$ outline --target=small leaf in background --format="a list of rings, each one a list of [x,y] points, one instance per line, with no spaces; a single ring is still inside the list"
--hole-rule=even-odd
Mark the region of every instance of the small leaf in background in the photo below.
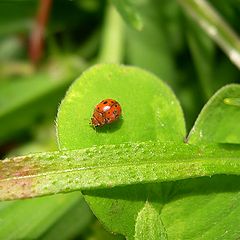
[[[123,18],[126,22],[128,24],[135,29],[139,31],[142,30],[143,26],[143,23],[141,17],[135,8],[134,5],[131,0],[112,0],[112,2]]]
[[[166,240],[168,239],[167,234],[159,214],[157,210],[152,206],[147,201],[144,206],[142,210],[139,212],[136,220],[135,235],[135,240],[150,240],[148,239],[155,240]]]
[[[69,83],[67,80],[60,81],[56,81],[52,80],[45,74],[40,74],[33,77],[31,76],[17,79],[17,81],[8,81],[0,83],[0,145],[2,145],[4,141],[9,140],[13,135],[27,127],[35,122],[38,117],[43,116],[53,116],[55,111],[51,110],[56,107],[64,91]],[[16,94],[16,91],[21,91],[21,94]]]
[[[73,239],[75,238],[84,232],[87,226],[91,223],[94,218],[92,213],[87,204],[84,200],[85,199],[81,196],[77,202],[72,206],[69,206],[72,200],[71,198],[69,202],[65,202],[64,206],[63,207],[67,209],[54,223],[50,226],[48,226],[48,230],[44,232],[41,237],[41,240],[54,240],[52,239],[65,240]],[[70,194],[60,194],[56,196],[60,199],[63,196],[68,195]],[[70,193],[74,199],[74,194],[76,195],[78,194],[82,195],[78,192],[74,192],[74,193]]]
[[[70,84],[73,78],[81,72],[85,66],[83,62],[74,56],[69,57],[65,56],[64,59],[60,57],[52,61],[48,66],[49,69],[40,72],[36,74],[31,74],[24,77],[15,77],[15,82],[11,78],[7,79],[3,77],[0,78],[0,146],[5,142],[11,140],[13,136],[23,132],[26,129],[33,125],[41,119],[51,119],[52,122],[57,111],[56,109],[67,88]]]
[[[3,1],[5,2],[1,2],[0,15],[0,26],[1,24],[0,33],[2,35],[15,33],[20,31],[25,32],[27,32],[30,28],[32,21],[32,13],[36,10],[37,2],[33,1],[28,1],[23,4],[22,1]]]
[[[188,137],[188,142],[191,143],[207,142],[230,143],[240,143],[240,127],[239,123],[240,115],[240,110],[232,104],[230,105],[224,103],[224,100],[229,98],[232,99],[236,99],[240,97],[240,85],[235,84],[231,84],[224,87],[219,90],[209,101],[202,110],[191,131]]]
[[[0,235],[0,239],[8,240],[23,239],[36,239],[44,235],[48,236],[47,232],[49,228],[54,226],[65,213],[74,208],[76,212],[76,206],[79,205],[84,218],[80,219],[77,227],[78,227],[80,231],[88,224],[91,218],[91,213],[83,199],[80,192],[70,193],[70,194],[50,196],[41,198],[30,199],[26,200],[21,200],[9,202],[0,202],[0,218],[1,222]],[[64,239],[63,236],[56,235],[59,237],[56,239]],[[68,229],[65,229],[65,235],[69,232]],[[74,213],[71,217],[76,217]],[[67,222],[65,222],[65,227],[67,227]],[[46,237],[42,239],[47,239]]]

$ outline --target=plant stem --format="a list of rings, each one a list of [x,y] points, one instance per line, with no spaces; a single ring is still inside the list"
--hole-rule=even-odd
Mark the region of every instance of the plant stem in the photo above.
[[[40,59],[41,58],[43,53],[44,37],[45,32],[47,23],[49,17],[49,13],[51,8],[52,2],[52,0],[40,0],[40,3],[37,15],[35,25],[34,23],[33,29],[30,36],[29,47],[29,53],[31,61],[35,64],[37,64]]]
[[[106,63],[121,63],[123,58],[124,32],[123,22],[120,16],[116,10],[112,5],[109,5],[107,9],[105,21],[102,36],[102,42],[101,40],[102,45],[100,51],[99,57],[99,61],[97,62]]]

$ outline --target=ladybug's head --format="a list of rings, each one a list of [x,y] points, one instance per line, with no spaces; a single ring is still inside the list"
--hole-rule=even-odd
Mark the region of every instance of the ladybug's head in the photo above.
[[[91,118],[91,123],[88,123],[91,125],[95,128],[101,126],[100,122],[94,117]]]

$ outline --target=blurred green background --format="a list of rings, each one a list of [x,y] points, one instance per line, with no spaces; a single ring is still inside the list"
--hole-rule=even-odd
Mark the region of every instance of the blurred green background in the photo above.
[[[208,99],[221,87],[229,83],[239,82],[240,46],[238,38],[231,37],[240,33],[240,0],[212,0],[208,2],[222,18],[219,27],[229,25],[225,28],[231,32],[226,36],[223,28],[223,34],[227,40],[223,42],[212,33],[201,27],[201,23],[214,15],[211,11],[207,12],[205,18],[192,18],[191,9],[191,1],[177,0],[153,0],[123,1],[123,6],[116,0],[111,1],[95,0],[58,0],[54,1],[48,0],[35,1],[31,0],[0,1],[0,157],[23,155],[32,152],[57,150],[55,135],[54,122],[59,104],[70,84],[87,68],[97,63],[119,63],[138,66],[154,73],[171,87],[180,101],[183,108],[188,130],[191,128],[199,112]],[[101,225],[95,218],[80,194],[75,193],[25,200],[0,203],[0,239],[109,239],[122,238],[106,232]],[[230,60],[227,45],[230,44],[238,55],[235,62]]]

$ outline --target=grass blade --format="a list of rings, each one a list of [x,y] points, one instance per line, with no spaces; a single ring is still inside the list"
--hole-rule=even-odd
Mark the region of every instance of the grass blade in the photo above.
[[[232,62],[240,69],[240,40],[234,31],[224,20],[210,4],[204,0],[200,0],[196,1],[192,0],[179,0],[179,2],[193,17],[198,23],[208,34],[223,50],[227,55]]]
[[[217,145],[198,146],[185,144],[153,142],[148,142],[127,144],[101,146],[78,150],[58,152],[32,154],[26,156],[7,159],[0,163],[0,200],[6,200],[11,199],[26,198],[62,192],[68,192],[76,190],[87,190],[103,188],[111,188],[115,186],[121,186],[140,183],[171,181],[218,174],[240,174],[240,146],[227,144]]]

